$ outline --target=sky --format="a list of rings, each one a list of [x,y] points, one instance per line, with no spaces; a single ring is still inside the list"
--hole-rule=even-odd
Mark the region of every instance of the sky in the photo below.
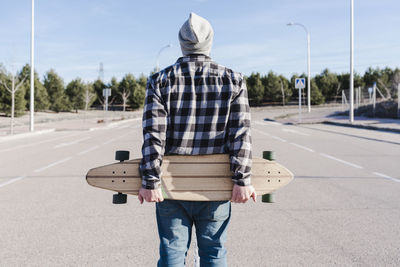
[[[211,56],[213,60],[234,70],[249,75],[253,72],[267,73],[271,71],[289,77],[295,73],[305,73],[307,69],[307,45],[306,34],[300,26],[286,26],[290,22],[300,23],[306,26],[311,36],[311,74],[316,75],[326,68],[337,73],[350,72],[350,0],[249,0],[245,1],[227,0],[162,0],[145,1],[123,0],[35,0],[35,68],[42,80],[48,70],[53,69],[67,82],[79,77],[86,81],[94,81],[99,75],[99,65],[102,61],[104,68],[104,81],[108,82],[113,76],[120,79],[127,73],[148,75],[155,67],[158,53],[162,47],[172,43],[172,47],[164,49],[159,56],[160,67],[163,68],[174,63],[181,55],[177,32],[192,11],[210,21],[215,33]],[[363,74],[368,67],[400,67],[400,0],[355,0],[354,15],[355,42],[354,56],[355,72]],[[31,0],[0,0],[1,13],[0,20],[0,63],[8,70],[20,70],[23,65],[30,62]]]

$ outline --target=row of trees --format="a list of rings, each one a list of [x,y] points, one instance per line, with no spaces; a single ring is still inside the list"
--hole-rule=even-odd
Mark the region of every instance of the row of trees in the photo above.
[[[114,76],[108,85],[99,79],[93,82],[88,83],[79,78],[74,79],[66,85],[61,77],[53,70],[49,70],[41,80],[36,72],[34,76],[35,92],[35,111],[46,111],[50,110],[56,112],[86,110],[93,106],[101,108],[104,104],[103,89],[110,88],[112,93],[108,103],[113,107],[117,107],[123,110],[140,108],[144,104],[145,90],[147,79],[143,74],[137,79],[131,74],[126,74],[119,82]],[[27,63],[18,73],[9,73],[4,67],[0,65],[0,112],[7,114],[11,114],[14,94],[14,104],[16,116],[29,109],[30,89],[30,67]]]
[[[292,100],[297,99],[298,95],[298,90],[294,87],[296,78],[307,78],[305,74],[300,75],[294,74],[289,80],[284,76],[276,74],[272,71],[265,75],[261,75],[258,73],[252,73],[247,79],[248,92],[251,105],[260,105],[264,103],[286,104]],[[350,76],[348,73],[342,74],[337,74],[326,69],[311,79],[311,104],[321,104],[334,101],[340,99],[342,90],[349,90]],[[393,70],[389,68],[379,69],[381,68],[369,68],[362,76],[358,74],[354,74],[354,87],[372,87],[375,82],[386,99],[393,99],[397,97],[397,87],[400,82],[400,69],[397,68]],[[304,89],[303,94],[307,91]]]
[[[53,70],[49,70],[41,80],[35,71],[35,110],[40,111],[52,110],[56,112],[86,110],[92,107],[102,108],[104,104],[103,89],[111,88],[111,96],[108,101],[112,108],[118,108],[123,110],[141,108],[144,103],[146,82],[147,78],[143,75],[137,78],[130,74],[126,74],[119,82],[115,77],[107,84],[100,80],[87,83],[78,78],[71,81],[66,85],[61,77]],[[246,78],[250,102],[251,105],[261,105],[266,103],[283,104],[296,100],[299,92],[294,88],[295,78],[302,77],[306,78],[306,74],[294,75],[289,79],[272,71],[265,75],[258,73],[253,73]],[[18,115],[29,109],[30,87],[30,67],[27,63],[18,73],[10,73],[0,64],[0,113],[11,114],[12,106],[16,107],[14,112]],[[349,89],[349,74],[337,74],[325,69],[319,74],[313,77],[311,81],[311,103],[315,105],[333,101],[341,97],[341,91]],[[375,81],[387,99],[394,99],[397,95],[397,87],[400,82],[400,69],[381,68],[369,68],[363,76],[356,74],[354,80],[354,87],[371,87]],[[13,96],[16,101],[12,102]]]

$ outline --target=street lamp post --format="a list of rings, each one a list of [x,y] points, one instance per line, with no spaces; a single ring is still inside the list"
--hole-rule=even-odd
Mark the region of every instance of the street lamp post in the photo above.
[[[162,51],[168,48],[172,47],[172,44],[169,44],[165,46],[160,49],[157,55],[156,62],[156,71],[158,72],[160,70],[159,65],[159,58]]]
[[[310,35],[307,29],[303,24],[290,22],[290,23],[287,24],[287,26],[298,26],[302,27],[305,31],[307,36],[307,70],[308,74],[307,85],[307,96],[308,112],[311,112],[311,101],[310,86],[311,82],[310,65]]]
[[[30,68],[31,66],[30,79],[30,131],[33,132],[34,130],[34,0],[32,0],[32,4],[31,11],[32,12],[31,17],[31,57],[30,62],[31,60]]]
[[[350,32],[350,82],[350,105],[349,116],[349,120],[351,124],[354,122],[354,0],[351,0],[351,12],[350,17],[351,15]]]

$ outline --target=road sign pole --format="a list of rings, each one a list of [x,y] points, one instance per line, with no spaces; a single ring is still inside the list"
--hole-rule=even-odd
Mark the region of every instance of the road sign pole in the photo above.
[[[372,95],[373,109],[373,116],[375,117],[376,100],[376,82],[374,82],[373,87]]]
[[[301,100],[302,91],[301,91],[304,87],[305,89],[305,78],[296,78],[295,81],[295,88],[299,90],[299,123],[301,123],[301,114],[302,116],[301,104],[302,98]]]
[[[111,96],[111,89],[109,88],[105,89],[103,89],[103,96],[105,100],[104,99],[105,103],[104,110],[107,111],[108,111],[108,97]]]
[[[301,99],[302,89],[300,88],[298,89],[299,93],[299,122],[300,124],[302,120],[301,116],[302,114],[301,105]]]

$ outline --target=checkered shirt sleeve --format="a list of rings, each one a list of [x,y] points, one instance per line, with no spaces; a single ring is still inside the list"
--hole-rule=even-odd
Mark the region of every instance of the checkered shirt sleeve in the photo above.
[[[208,57],[197,55],[179,58],[177,63],[151,76],[147,83],[145,103],[143,114],[143,133],[142,160],[140,166],[142,178],[142,187],[148,189],[155,189],[161,186],[161,167],[164,154],[198,155],[209,154],[230,154],[232,177],[234,183],[243,186],[250,184],[252,156],[251,151],[250,112],[245,81],[242,75],[211,61]]]
[[[167,113],[162,102],[161,94],[159,89],[153,87],[151,78],[147,84],[142,123],[143,133],[142,160],[140,166],[140,170],[142,177],[142,187],[146,189],[152,189],[159,188],[161,184],[160,178],[161,176],[161,166],[165,148],[167,123]]]
[[[240,90],[234,98],[231,104],[229,119],[229,151],[231,163],[231,170],[233,174],[232,178],[233,182],[241,186],[251,185],[250,176],[251,178],[252,150],[252,146],[250,122],[251,118],[246,85],[243,78],[240,83]]]

